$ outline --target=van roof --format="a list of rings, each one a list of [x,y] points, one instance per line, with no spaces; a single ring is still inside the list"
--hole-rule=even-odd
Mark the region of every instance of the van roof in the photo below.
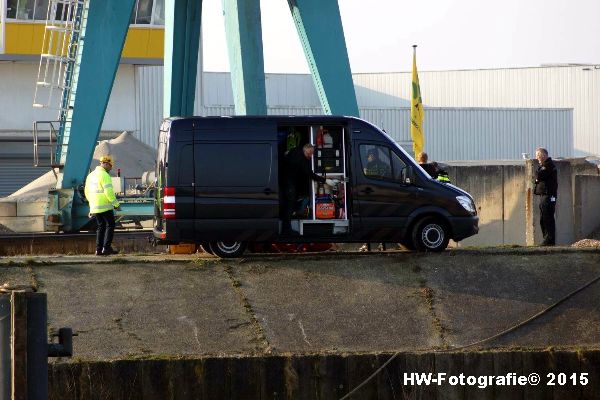
[[[205,123],[209,121],[222,121],[227,120],[231,121],[235,120],[240,121],[274,121],[278,123],[307,124],[314,123],[315,119],[320,122],[337,123],[353,120],[360,120],[360,118],[349,116],[319,115],[261,115],[252,115],[250,116],[208,116],[204,117],[200,116],[188,117],[171,117],[164,120],[162,126],[165,127],[174,123],[181,127],[182,126],[191,125],[191,127],[197,123]]]

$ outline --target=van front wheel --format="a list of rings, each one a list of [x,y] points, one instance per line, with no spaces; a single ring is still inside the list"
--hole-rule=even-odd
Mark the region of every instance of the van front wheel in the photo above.
[[[430,217],[424,219],[418,223],[416,225],[413,232],[412,237],[415,248],[419,251],[440,252],[447,248],[449,241],[449,231],[446,224],[437,218]]]
[[[246,248],[246,242],[233,242],[218,241],[214,242],[210,242],[209,247],[212,253],[216,256],[222,258],[233,258],[240,257],[244,252]]]

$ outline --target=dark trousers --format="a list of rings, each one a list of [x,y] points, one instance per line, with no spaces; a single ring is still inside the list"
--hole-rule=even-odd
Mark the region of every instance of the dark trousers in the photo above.
[[[112,243],[114,233],[115,225],[115,221],[113,209],[102,213],[94,214],[98,227],[97,231],[96,240],[96,249],[101,251],[104,248],[110,248]]]
[[[282,230],[285,232],[291,230],[291,221],[293,213],[295,210],[297,198],[297,192],[296,187],[294,182],[288,181],[285,186],[285,196],[283,218]]]
[[[544,237],[543,244],[555,245],[555,218],[554,216],[555,212],[556,201],[550,201],[553,196],[547,195],[541,195],[540,198],[540,223],[543,236]]]

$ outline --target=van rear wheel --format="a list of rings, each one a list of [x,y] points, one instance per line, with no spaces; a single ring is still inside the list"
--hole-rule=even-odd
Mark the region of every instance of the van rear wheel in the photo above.
[[[424,218],[424,219],[416,224],[412,234],[412,237],[415,248],[419,251],[438,252],[445,250],[449,242],[449,230],[446,224],[438,218],[432,217]]]
[[[213,255],[211,248],[210,250],[210,246],[209,242],[201,242],[200,245],[203,251],[206,253]]]
[[[210,242],[209,247],[212,253],[216,256],[222,258],[233,258],[240,257],[244,252],[246,248],[246,242],[235,242],[218,241],[214,242]]]

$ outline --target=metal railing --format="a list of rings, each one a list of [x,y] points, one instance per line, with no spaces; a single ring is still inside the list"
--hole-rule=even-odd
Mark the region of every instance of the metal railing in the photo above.
[[[58,131],[60,123],[60,121],[34,121],[33,126],[34,162],[34,167],[49,167],[53,169],[63,167],[59,165],[55,155],[57,152],[57,147],[60,146],[57,142]],[[39,160],[48,160],[46,154],[50,152],[49,163],[42,162]],[[49,148],[48,152],[40,149]]]

